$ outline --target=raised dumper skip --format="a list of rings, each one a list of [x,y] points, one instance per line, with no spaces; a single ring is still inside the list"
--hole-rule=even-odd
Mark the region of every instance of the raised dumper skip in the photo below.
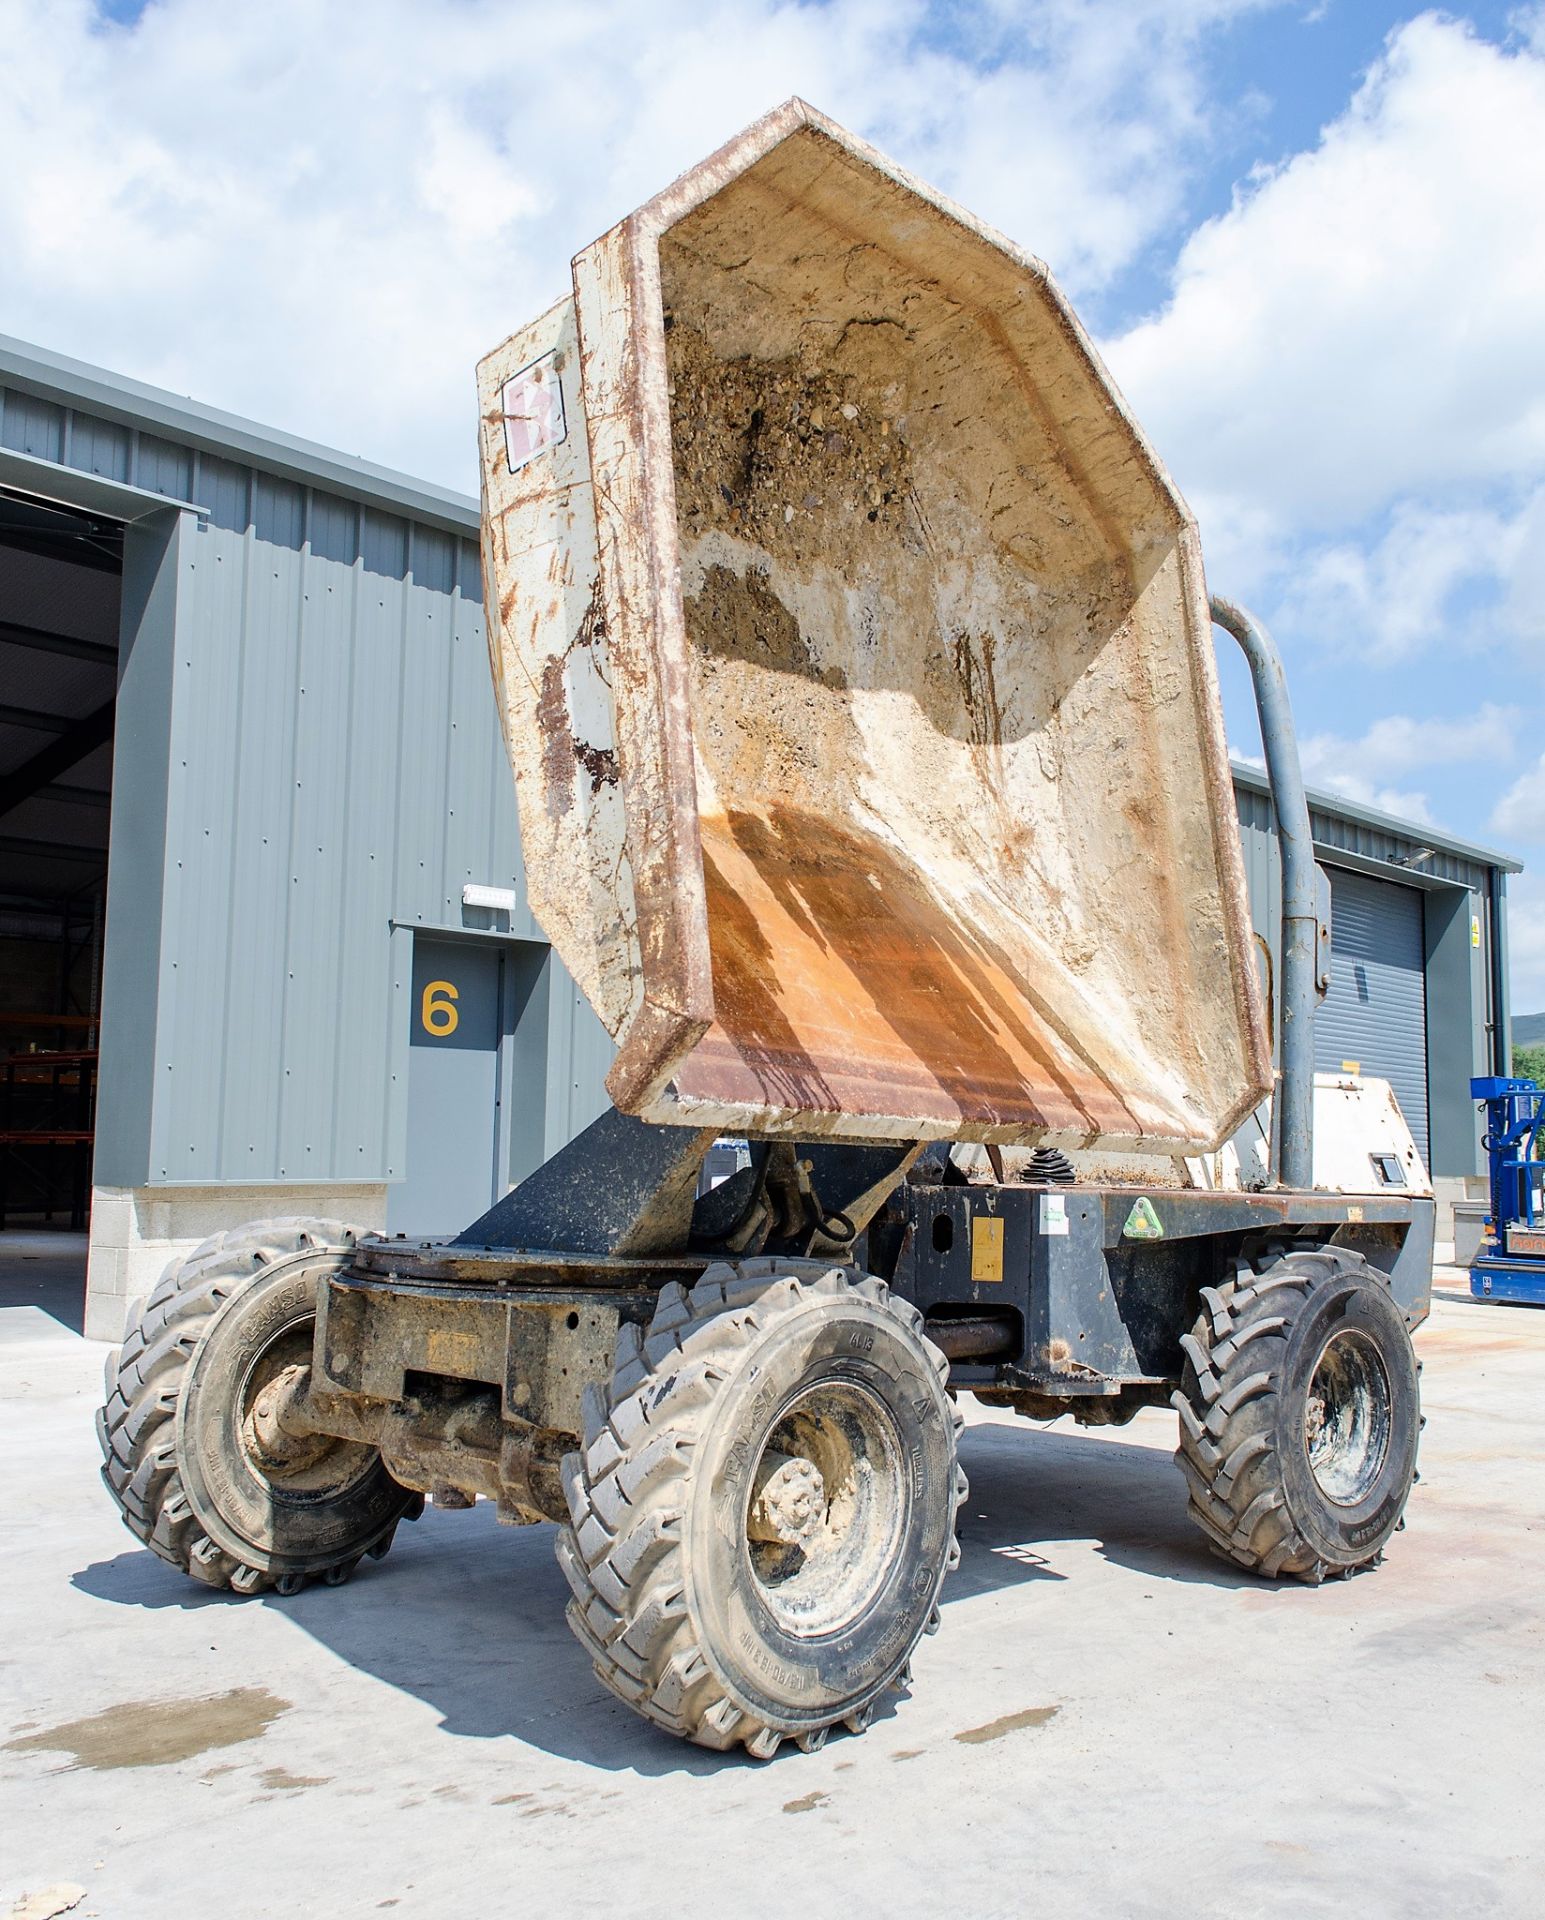
[[[1246,913],[1196,527],[1044,268],[797,100],[771,114],[575,258],[572,294],[488,356],[479,374],[490,646],[536,916],[618,1043],[610,1112],[453,1241],[404,1247],[328,1221],[272,1221],[207,1243],[167,1272],[111,1365],[100,1427],[107,1482],[136,1534],[195,1578],[242,1593],[342,1580],[423,1505],[490,1498],[510,1523],[555,1520],[573,1627],[607,1687],[670,1732],[760,1756],[862,1727],[931,1627],[956,1548],[958,1396],[1102,1424],[1172,1400],[1191,1511],[1210,1547],[1261,1575],[1317,1581],[1373,1565],[1402,1518],[1420,1425],[1410,1329],[1427,1310],[1433,1205],[1397,1111],[1367,1143],[1346,1123],[1318,1185],[1310,1172],[1313,1086],[1304,1050],[1323,930],[1287,702],[1270,641],[1243,613],[1213,604],[1252,659],[1287,858],[1276,1015],[1283,1064],[1267,1166],[1228,1147],[1271,1089],[1271,1042]],[[749,1140],[749,1164],[709,1190],[703,1159],[723,1130]]]

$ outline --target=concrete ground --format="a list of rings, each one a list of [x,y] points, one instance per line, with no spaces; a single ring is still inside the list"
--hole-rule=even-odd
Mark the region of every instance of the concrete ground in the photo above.
[[[0,1527],[0,1916],[27,1892],[63,1889],[25,1911],[112,1917],[354,1915],[1022,1915],[1539,1915],[1545,1862],[1545,1312],[1441,1298],[1420,1338],[1429,1425],[1407,1527],[1376,1574],[1314,1590],[1238,1578],[1206,1553],[1185,1519],[1170,1417],[1154,1411],[1114,1434],[1038,1428],[974,1408],[969,1417],[963,1566],[947,1588],[942,1631],[920,1648],[911,1697],[897,1698],[866,1736],[763,1764],[689,1750],[656,1733],[604,1694],[566,1630],[550,1528],[500,1530],[488,1510],[430,1514],[346,1588],[244,1602],[208,1595],[153,1559],[123,1530],[99,1483],[92,1425],[104,1349],[80,1339],[72,1249],[55,1236],[29,1259],[0,1240]]]

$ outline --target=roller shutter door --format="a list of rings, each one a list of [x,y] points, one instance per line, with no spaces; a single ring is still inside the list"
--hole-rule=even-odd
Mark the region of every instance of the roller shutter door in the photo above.
[[[1338,1071],[1344,1061],[1357,1060],[1363,1072],[1389,1080],[1425,1163],[1428,1156],[1427,1049],[1423,896],[1419,890],[1338,868],[1328,868],[1332,891],[1332,963],[1330,988],[1316,1018],[1316,1065],[1320,1071]]]

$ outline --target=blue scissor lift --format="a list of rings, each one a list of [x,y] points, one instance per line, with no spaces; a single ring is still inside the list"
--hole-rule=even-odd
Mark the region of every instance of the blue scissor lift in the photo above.
[[[1471,1266],[1471,1292],[1474,1297],[1545,1305],[1545,1159],[1541,1159],[1541,1135],[1545,1125],[1545,1093],[1530,1079],[1480,1076],[1471,1080],[1471,1096],[1486,1106],[1486,1124],[1483,1143],[1489,1157],[1490,1207],[1483,1250]]]

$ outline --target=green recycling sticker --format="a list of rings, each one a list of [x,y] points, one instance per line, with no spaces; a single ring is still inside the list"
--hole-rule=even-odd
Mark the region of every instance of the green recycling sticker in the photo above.
[[[1156,1240],[1164,1237],[1164,1228],[1148,1196],[1140,1196],[1132,1205],[1123,1230],[1123,1237],[1145,1240]]]

